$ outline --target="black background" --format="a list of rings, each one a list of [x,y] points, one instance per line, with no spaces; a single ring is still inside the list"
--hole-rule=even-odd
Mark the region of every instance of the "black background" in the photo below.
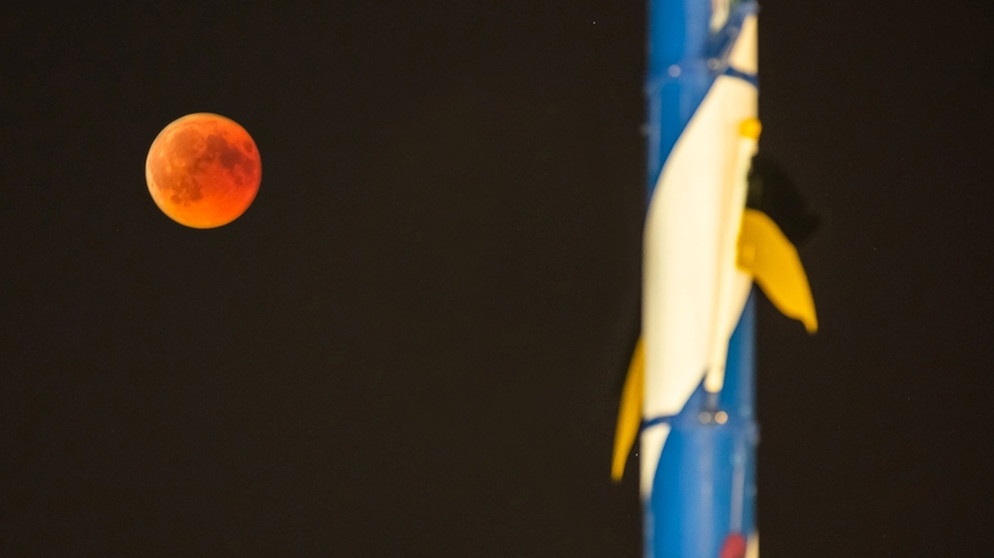
[[[622,376],[637,333],[645,154],[641,135],[645,8],[642,2],[438,1],[241,6],[202,2],[183,7],[0,8],[0,311],[2,316],[0,437],[0,554],[22,555],[640,556],[640,513],[634,464],[620,486],[608,480],[611,445]],[[764,556],[959,556],[989,544],[992,394],[990,166],[994,120],[994,18],[987,2],[796,2],[764,1],[760,30],[762,152],[779,161],[823,220],[817,236],[801,249],[819,311],[821,331],[811,338],[762,299],[759,314],[759,518]],[[232,225],[209,231],[186,229],[159,213],[144,186],[144,156],[157,133],[174,118],[199,110],[225,114],[250,130],[263,156],[263,185],[253,207]]]

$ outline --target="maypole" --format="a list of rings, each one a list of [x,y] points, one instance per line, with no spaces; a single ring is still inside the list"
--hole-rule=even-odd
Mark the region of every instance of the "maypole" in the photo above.
[[[611,476],[620,480],[635,438],[640,435],[640,484],[644,510],[645,557],[739,558],[758,554],[755,514],[755,460],[758,431],[754,414],[754,280],[783,313],[800,320],[812,333],[817,326],[809,288],[794,247],[767,216],[746,203],[759,194],[750,191],[750,166],[758,143],[757,6],[753,1],[717,0],[650,0],[648,14],[648,58],[646,78],[648,169],[648,201],[644,237],[642,331],[623,391]]]

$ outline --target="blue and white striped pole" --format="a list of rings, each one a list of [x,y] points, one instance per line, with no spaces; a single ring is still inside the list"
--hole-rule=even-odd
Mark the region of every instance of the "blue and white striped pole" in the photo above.
[[[649,0],[647,83],[648,206],[645,226],[642,335],[626,382],[612,474],[619,479],[632,438],[641,434],[641,490],[644,506],[645,556],[739,558],[759,552],[755,524],[755,458],[758,432],[754,416],[754,343],[752,275],[742,267],[741,246],[749,167],[759,136],[757,76],[757,6],[753,1],[687,0]]]
[[[648,199],[644,240],[642,333],[624,386],[611,475],[619,480],[635,437],[640,436],[641,495],[643,500],[645,556],[656,558],[741,558],[757,556],[755,461],[758,432],[754,414],[754,280],[784,314],[801,320],[811,333],[818,327],[808,284],[794,247],[767,215],[746,206],[749,170],[758,142],[757,4],[750,0],[649,0],[647,99]]]
[[[754,351],[752,304],[746,304],[751,280],[735,267],[736,240],[746,196],[748,167],[757,141],[756,10],[755,2],[724,3],[707,0],[651,0],[649,8],[648,62],[646,79],[649,206],[646,223],[643,328],[645,368],[641,465],[646,557],[687,557],[742,558],[751,542],[757,547],[755,528],[755,458],[758,435],[753,413]]]

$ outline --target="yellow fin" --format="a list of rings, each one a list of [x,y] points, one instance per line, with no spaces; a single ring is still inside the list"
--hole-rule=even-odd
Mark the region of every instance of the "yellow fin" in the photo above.
[[[796,250],[779,228],[765,213],[751,209],[746,209],[743,217],[739,239],[737,263],[738,267],[753,276],[768,298],[781,313],[802,322],[809,333],[816,333],[818,326],[813,299],[808,281]]]
[[[643,343],[641,336],[637,342],[627,373],[623,388],[616,427],[611,476],[615,482],[619,482],[623,476],[628,456],[630,454],[641,425],[642,408],[644,385],[644,375],[645,361]]]

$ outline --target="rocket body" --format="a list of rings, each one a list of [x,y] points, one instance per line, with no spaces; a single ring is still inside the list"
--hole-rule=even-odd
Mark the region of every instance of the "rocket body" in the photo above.
[[[753,377],[754,343],[751,295],[752,277],[737,267],[737,241],[745,205],[748,169],[758,134],[748,131],[757,114],[756,3],[703,0],[650,0],[648,62],[646,83],[649,196],[644,238],[643,301],[644,384],[640,461],[641,490],[645,508],[645,550],[648,557],[741,557],[754,539],[755,451],[758,435],[753,413]]]

